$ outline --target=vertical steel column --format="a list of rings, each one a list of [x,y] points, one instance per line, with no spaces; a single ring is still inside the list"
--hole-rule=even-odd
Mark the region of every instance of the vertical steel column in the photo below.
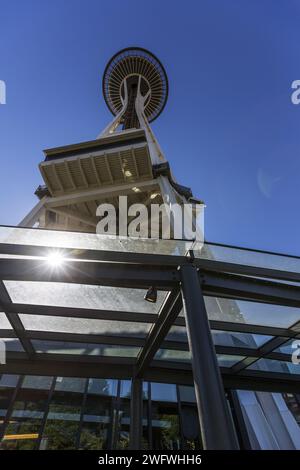
[[[204,449],[217,450],[223,450],[238,449],[238,445],[230,416],[216,355],[209,324],[205,305],[196,267],[191,264],[181,267],[181,286],[188,338],[189,346],[192,357],[192,365],[196,398]]]
[[[137,378],[133,378],[132,381],[131,393],[130,414],[130,450],[140,450],[141,448],[142,425],[143,411],[143,384],[142,380]]]

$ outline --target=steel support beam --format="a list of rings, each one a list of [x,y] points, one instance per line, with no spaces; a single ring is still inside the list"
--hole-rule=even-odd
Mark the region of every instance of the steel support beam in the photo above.
[[[142,269],[134,264],[118,263],[104,263],[66,260],[64,263],[64,270],[54,270],[48,265],[46,260],[26,259],[2,259],[0,262],[0,279],[22,281],[55,282],[73,283],[108,286],[121,287],[147,288],[151,285],[156,285],[162,290],[169,290],[178,283],[178,272],[170,268],[146,266]]]
[[[6,311],[6,307],[12,305],[11,299],[8,293],[2,280],[0,280],[0,309],[5,313],[8,320],[11,325],[16,336],[18,338],[28,357],[34,356],[35,352],[30,340],[26,338],[25,334],[25,330],[23,325],[18,315],[19,314],[11,313]]]
[[[0,374],[37,375],[76,377],[88,378],[87,377],[130,380],[134,375],[134,361],[130,358],[117,358],[92,356],[86,357],[76,356],[76,361],[73,356],[61,354],[36,354],[33,359],[28,359],[25,353],[17,352],[7,352],[7,364],[0,365]],[[238,374],[233,374],[230,368],[220,368],[225,389],[276,392],[300,393],[299,377],[291,374],[246,370]],[[193,376],[191,366],[183,363],[169,363],[161,364],[162,361],[153,361],[150,367],[145,371],[144,380],[163,383],[170,383],[193,386]]]
[[[201,276],[204,282],[203,291],[211,296],[227,297],[236,299],[237,300],[253,300],[259,302],[271,303],[280,305],[284,305],[296,307],[300,307],[300,287],[277,282],[268,281],[260,279],[254,279],[250,277],[228,274],[220,272],[205,272],[201,271]]]
[[[5,306],[7,312],[12,313],[37,315],[79,318],[100,319],[115,321],[125,321],[143,323],[155,323],[159,315],[149,313],[108,310],[65,307],[49,306],[34,304],[22,304],[14,303]],[[257,325],[215,320],[209,320],[211,330],[223,330],[221,331],[259,334],[273,336],[279,336],[289,338],[294,338],[295,334],[300,335],[298,329],[293,330],[286,328],[269,327],[264,325]],[[174,321],[174,325],[185,327],[185,318],[181,316]],[[203,287],[203,293],[205,292]]]
[[[65,332],[49,331],[27,330],[26,331],[24,336],[30,340],[51,341],[65,342],[89,344],[98,345],[100,349],[101,345],[110,345],[130,347],[142,347],[146,341],[142,338],[134,337],[127,336],[125,331],[123,336],[104,334],[88,334]]]
[[[238,449],[238,445],[227,403],[221,377],[210,329],[203,296],[196,267],[191,264],[181,267],[182,293],[189,345],[192,356],[192,366],[194,379],[194,383],[197,405],[204,448],[210,450],[231,450]]]
[[[215,320],[210,320],[210,326],[212,330],[219,330],[233,332],[260,334],[270,336],[279,336],[294,337],[294,332],[286,328],[281,328],[270,326],[249,324],[243,323],[239,323],[223,321]]]
[[[140,450],[141,448],[142,427],[143,409],[143,383],[141,379],[135,378],[132,381],[131,394],[130,417],[130,450]]]
[[[7,312],[14,313],[35,315],[64,317],[107,320],[112,321],[120,321],[144,323],[155,323],[157,319],[157,314],[153,313],[134,312],[113,310],[107,310],[83,308],[62,307],[26,304],[19,304],[15,303],[6,308]]]
[[[235,274],[239,274],[248,276],[252,276],[258,278],[262,278],[282,280],[296,282],[300,282],[300,273],[294,271],[290,271],[246,265],[242,265],[240,264],[213,260],[201,258],[195,258],[194,263],[200,270],[208,271],[225,272]]]
[[[48,246],[19,244],[15,243],[0,243],[0,254],[20,256],[45,257],[53,248],[58,251],[66,258],[70,258],[77,261],[82,260],[90,260],[106,262],[112,262],[134,264],[142,264],[143,268],[149,266],[172,267],[176,270],[179,265],[188,264],[188,259],[184,256],[180,256],[172,254],[176,247],[174,243],[170,249],[171,254],[147,253],[143,253],[143,245],[141,241],[132,239],[130,241],[132,245],[128,245],[128,251],[123,251],[113,250],[113,245],[110,245],[111,249],[104,249],[98,250],[80,247],[80,241],[77,247],[74,241],[74,248],[64,247],[64,241],[61,246],[50,246],[53,242],[51,237]],[[117,241],[115,248],[119,248],[120,244]],[[79,232],[79,238],[84,234]],[[130,251],[130,248],[136,250],[136,252]],[[66,235],[69,232],[65,231]],[[157,249],[154,246],[153,250]],[[141,248],[140,252],[137,250]],[[101,237],[99,241],[101,242]]]

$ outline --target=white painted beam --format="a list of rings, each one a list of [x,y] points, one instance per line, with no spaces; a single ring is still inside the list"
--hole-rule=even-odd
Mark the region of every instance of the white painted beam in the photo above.
[[[119,185],[107,186],[103,188],[98,188],[88,191],[79,191],[75,193],[54,197],[48,198],[45,205],[47,209],[50,209],[64,205],[78,204],[79,203],[94,200],[100,200],[108,197],[112,197],[122,195],[127,195],[133,193],[132,188],[136,186],[142,190],[140,191],[146,190],[148,191],[152,189],[159,190],[158,182],[157,178],[156,180],[152,179],[138,183],[139,182],[133,182],[129,184],[123,184]]]

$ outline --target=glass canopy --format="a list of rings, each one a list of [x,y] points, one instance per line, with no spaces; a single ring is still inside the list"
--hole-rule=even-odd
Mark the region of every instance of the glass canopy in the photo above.
[[[291,386],[300,374],[300,367],[292,363],[294,343],[300,336],[300,258],[209,243],[200,248],[195,242],[181,240],[119,239],[103,235],[1,226],[0,231],[0,326],[1,343],[6,347],[6,364],[0,365],[0,374],[28,367],[33,359],[38,374],[51,375],[52,367],[58,364],[67,371],[72,357],[79,376],[84,375],[84,365],[89,364],[88,374],[97,376],[102,365],[101,376],[131,378],[144,357],[148,377],[172,383],[176,369],[178,383],[192,382],[191,358],[183,308],[180,304],[181,267],[189,263],[197,267],[207,314],[210,325],[218,363],[224,380],[230,380],[238,387],[242,378],[270,379],[275,386],[283,381]],[[157,300],[152,303],[144,299],[150,286],[157,291]],[[172,317],[172,323],[165,327],[163,320]],[[156,337],[157,331],[161,331],[158,342]],[[179,301],[171,302],[179,296]]]

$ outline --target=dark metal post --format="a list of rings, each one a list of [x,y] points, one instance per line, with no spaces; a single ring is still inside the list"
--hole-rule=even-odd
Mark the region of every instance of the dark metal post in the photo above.
[[[143,411],[143,384],[142,380],[137,378],[133,378],[132,383],[131,393],[130,416],[130,450],[140,450],[141,448],[142,425]]]
[[[217,450],[223,450],[238,449],[238,445],[230,416],[213,342],[209,325],[206,309],[197,271],[196,267],[191,264],[181,267],[181,286],[188,338],[189,346],[192,357],[192,365],[196,398],[204,449]]]

